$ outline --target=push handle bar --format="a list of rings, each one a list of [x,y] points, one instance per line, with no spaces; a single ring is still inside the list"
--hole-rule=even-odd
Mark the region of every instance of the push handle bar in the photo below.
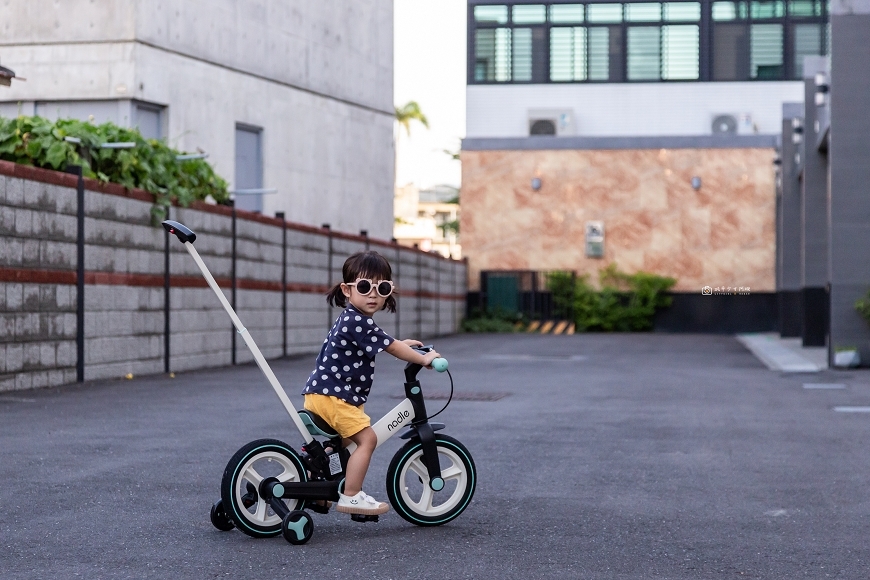
[[[196,234],[190,229],[179,222],[170,220],[166,220],[161,223],[165,230],[171,234],[173,234],[183,243],[189,242],[192,244],[196,238]]]

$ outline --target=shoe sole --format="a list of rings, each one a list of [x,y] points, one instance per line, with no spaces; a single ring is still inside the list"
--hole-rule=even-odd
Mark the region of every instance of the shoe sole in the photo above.
[[[344,513],[358,515],[381,515],[389,511],[389,506],[385,504],[383,508],[373,508],[351,507],[338,505],[335,509],[339,512]]]

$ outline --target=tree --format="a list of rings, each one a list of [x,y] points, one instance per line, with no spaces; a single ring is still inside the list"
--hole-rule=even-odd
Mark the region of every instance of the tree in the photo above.
[[[426,117],[421,110],[418,103],[415,101],[410,101],[401,107],[395,107],[395,115],[399,124],[405,128],[408,135],[410,136],[410,124],[413,119],[421,123],[424,127],[429,128],[428,121]]]
[[[424,127],[429,128],[428,121],[416,101],[409,101],[401,107],[394,107],[395,111],[395,116],[399,126],[404,127],[409,137],[410,135],[410,125],[411,121],[415,120],[421,123]],[[394,186],[399,185],[396,183],[397,179],[398,145],[401,131],[399,130],[395,133],[394,160]]]

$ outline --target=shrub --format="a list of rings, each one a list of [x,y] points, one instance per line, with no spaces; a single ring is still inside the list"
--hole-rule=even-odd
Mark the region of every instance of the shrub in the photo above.
[[[523,318],[521,314],[507,312],[503,309],[499,308],[495,308],[492,312],[484,312],[478,309],[474,310],[467,318],[462,321],[461,328],[463,332],[476,333],[499,332],[516,332],[518,323],[523,323]]]
[[[673,300],[664,294],[677,283],[675,279],[644,272],[629,274],[619,271],[614,263],[599,271],[600,290],[589,284],[588,275],[574,278],[570,273],[558,272],[549,274],[547,286],[552,293],[557,313],[567,318],[572,311],[577,330],[597,331],[642,331],[651,329],[653,317],[657,309],[669,306]]]
[[[130,189],[139,188],[154,194],[156,201],[151,213],[155,221],[163,219],[170,204],[176,202],[185,206],[196,200],[203,200],[210,196],[219,203],[228,201],[229,197],[226,181],[216,174],[211,166],[204,159],[177,160],[178,151],[171,148],[163,141],[143,138],[137,130],[125,128],[109,123],[99,125],[72,119],[63,119],[53,122],[41,117],[20,116],[16,118],[0,118],[0,159],[28,165],[64,171],[68,165],[81,165],[85,176],[108,182],[118,183]],[[136,147],[128,149],[102,149],[100,145],[108,142],[134,142]],[[68,142],[65,137],[77,138],[81,143]]]
[[[861,315],[864,320],[870,323],[870,291],[868,291],[866,295],[855,302],[855,308],[857,312]]]

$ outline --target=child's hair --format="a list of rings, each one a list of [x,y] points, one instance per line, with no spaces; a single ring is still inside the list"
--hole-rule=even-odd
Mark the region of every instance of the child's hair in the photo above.
[[[383,256],[374,251],[357,252],[350,256],[345,262],[342,269],[343,282],[335,285],[327,294],[327,302],[332,306],[346,307],[347,299],[341,288],[341,283],[351,283],[361,278],[366,278],[374,280],[392,280],[391,266]],[[391,312],[396,312],[395,290],[386,300],[382,309]]]

